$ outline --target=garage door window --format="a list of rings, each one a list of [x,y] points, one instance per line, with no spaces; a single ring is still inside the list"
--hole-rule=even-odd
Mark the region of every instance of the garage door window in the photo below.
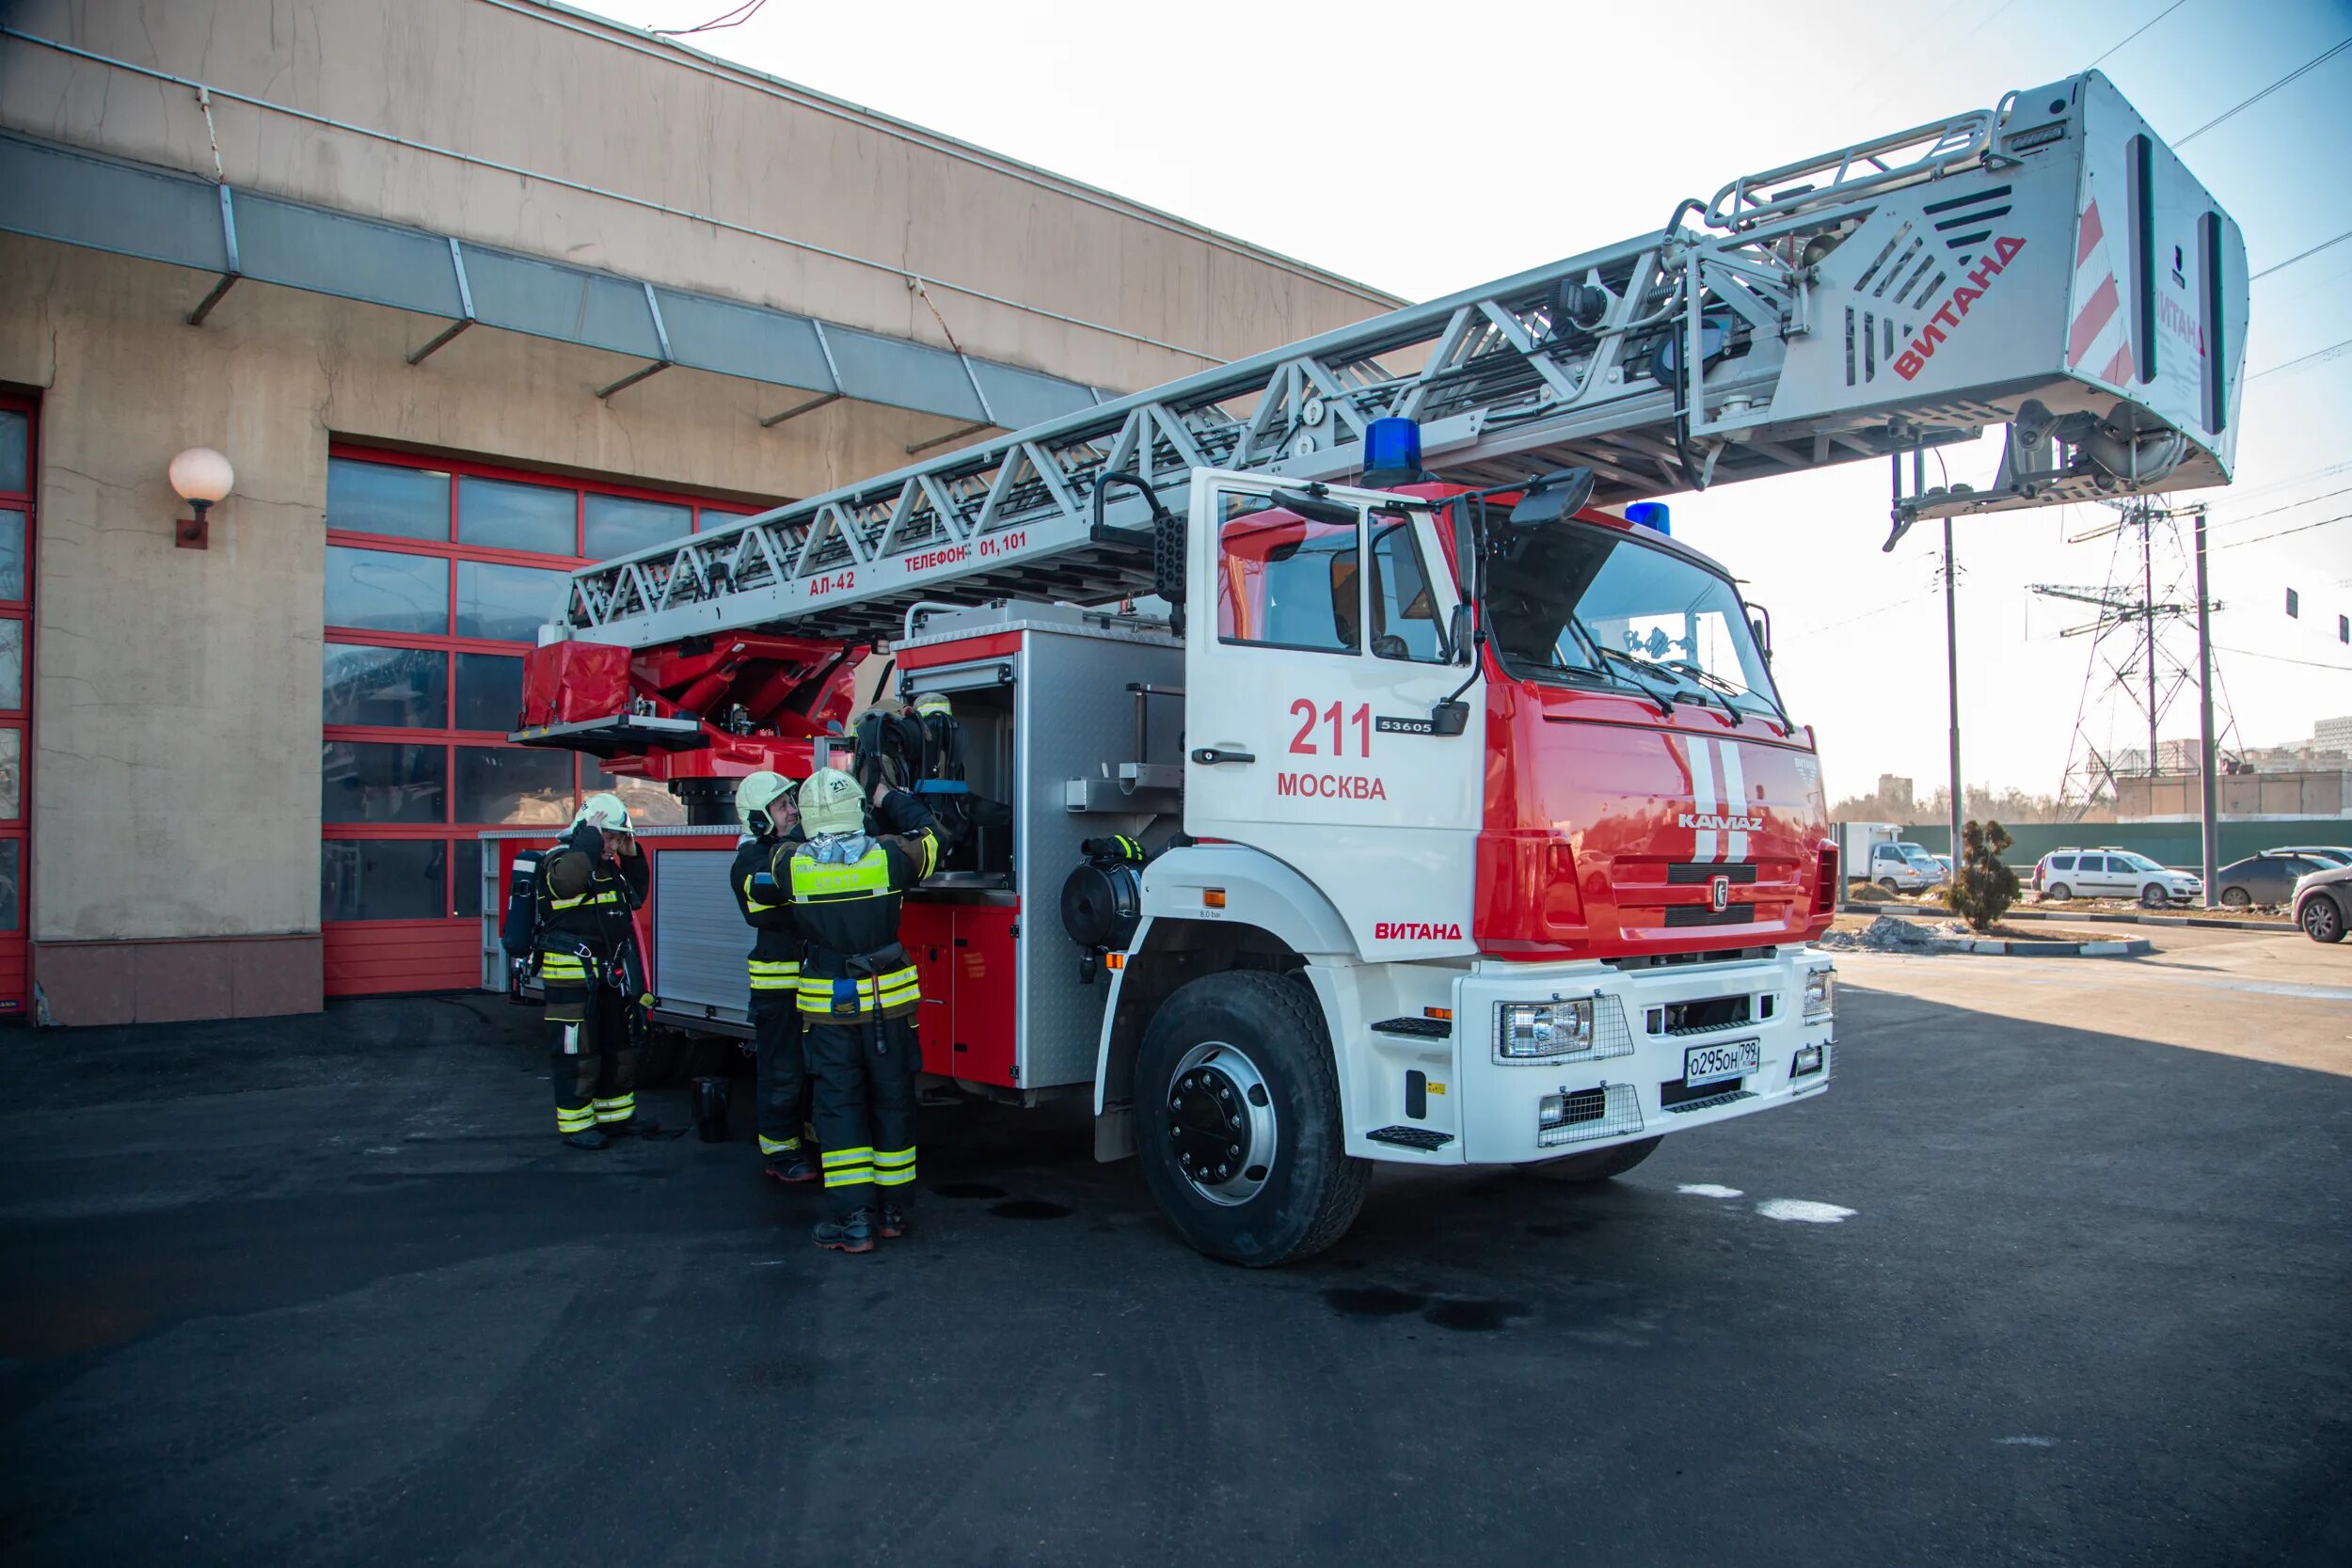
[[[524,654],[559,609],[573,566],[731,520],[751,507],[455,461],[336,446],[329,454],[321,695],[322,920],[327,925],[329,993],[469,985],[476,982],[470,919],[481,914],[479,832],[506,827],[560,829],[604,775],[568,752],[513,747],[505,738],[517,721]],[[662,789],[629,789],[630,809],[650,824],[683,820],[677,803]],[[9,561],[6,519],[0,515],[0,579]],[[379,955],[407,950],[415,959],[387,964]]]

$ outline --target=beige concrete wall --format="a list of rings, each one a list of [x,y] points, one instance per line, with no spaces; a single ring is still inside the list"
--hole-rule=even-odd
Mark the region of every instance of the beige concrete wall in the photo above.
[[[957,143],[695,58],[568,13],[472,0],[21,0],[9,18],[23,31],[278,104],[920,273],[1220,358],[1232,358],[1360,318],[1394,303],[1368,290]],[[898,275],[221,99],[213,109],[222,167],[231,182],[932,342],[946,341],[938,321]],[[0,122],[45,137],[211,175],[214,155],[195,92],[22,42],[0,40]],[[1136,389],[1203,367],[1204,359],[937,289],[931,300],[965,350],[1111,388]]]
[[[768,432],[755,422],[796,395],[702,372],[670,371],[601,404],[591,391],[635,367],[621,356],[487,330],[469,332],[420,368],[403,361],[442,324],[404,312],[241,282],[199,329],[182,322],[213,279],[175,268],[0,235],[0,381],[40,391],[31,902],[37,976],[74,990],[63,1021],[153,1015],[215,962],[155,943],[203,938],[237,976],[223,1011],[278,1010],[314,993],[318,961],[319,681],[326,454],[330,437],[379,442],[753,499],[803,496],[896,467],[948,421],[845,402]],[[892,267],[914,269],[1219,357],[1235,357],[1370,314],[1387,303],[1354,286],[946,140],[635,43],[594,24],[475,0],[22,0],[5,10],[9,25],[235,92],[887,262],[883,271],[246,104],[216,100],[211,133],[191,88],[0,39],[0,126],[211,176],[215,133],[226,178],[249,187],[939,343],[941,326]],[[931,296],[966,351],[1110,388],[1137,388],[1201,367],[1200,356],[942,289]],[[218,447],[239,473],[204,553],[174,548],[167,461],[193,443]],[[148,953],[156,999],[126,1002],[117,952]]]
[[[38,494],[32,925],[36,941],[268,934],[318,928],[320,661],[326,457],[329,436],[385,441],[747,497],[803,495],[904,461],[903,445],[930,426],[923,417],[842,404],[772,431],[759,430],[760,388],[715,376],[673,372],[608,404],[589,390],[628,361],[593,351],[485,331],[467,356],[443,356],[411,370],[400,356],[420,318],[247,282],[230,293],[201,329],[180,321],[210,281],[199,274],[18,238],[0,236],[0,379],[43,392]],[[203,553],[174,547],[166,464],[193,443],[228,453],[239,475]]]

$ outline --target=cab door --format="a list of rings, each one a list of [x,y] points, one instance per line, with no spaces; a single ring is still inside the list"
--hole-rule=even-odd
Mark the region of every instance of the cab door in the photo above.
[[[1442,735],[1432,715],[1472,673],[1448,637],[1457,595],[1426,505],[1385,492],[1298,484],[1205,469],[1193,476],[1188,530],[1185,824],[1193,835],[1248,844],[1305,875],[1344,917],[1364,958],[1428,957],[1470,952],[1476,834],[1481,820],[1485,722],[1480,690],[1466,691],[1468,720],[1461,734]]]

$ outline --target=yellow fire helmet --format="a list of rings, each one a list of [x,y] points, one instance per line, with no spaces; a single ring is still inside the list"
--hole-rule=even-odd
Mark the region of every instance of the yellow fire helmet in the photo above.
[[[792,782],[777,772],[763,769],[745,776],[737,785],[736,801],[739,817],[745,832],[755,837],[764,835],[781,825],[774,820],[776,803],[790,797],[794,788]]]
[[[922,693],[916,697],[913,705],[913,710],[917,716],[952,715],[951,701],[946,693],[934,691]]]
[[[800,788],[798,801],[803,828],[811,836],[858,833],[864,828],[863,793],[855,779],[846,772],[828,768],[816,770]]]

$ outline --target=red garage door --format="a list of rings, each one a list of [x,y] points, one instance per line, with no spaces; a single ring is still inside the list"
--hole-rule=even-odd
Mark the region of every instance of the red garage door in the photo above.
[[[29,736],[33,647],[31,610],[35,530],[34,485],[36,437],[35,405],[27,400],[0,396],[0,1017],[23,1016],[28,997],[27,938],[31,848],[27,830],[31,784]]]
[[[468,987],[479,984],[480,829],[531,825],[561,830],[583,791],[616,787],[649,822],[682,821],[675,800],[659,787],[613,780],[589,760],[505,743],[518,709],[523,654],[560,604],[569,568],[682,534],[745,510],[672,494],[339,445],[331,450],[327,505],[323,698],[321,910],[328,996]]]

